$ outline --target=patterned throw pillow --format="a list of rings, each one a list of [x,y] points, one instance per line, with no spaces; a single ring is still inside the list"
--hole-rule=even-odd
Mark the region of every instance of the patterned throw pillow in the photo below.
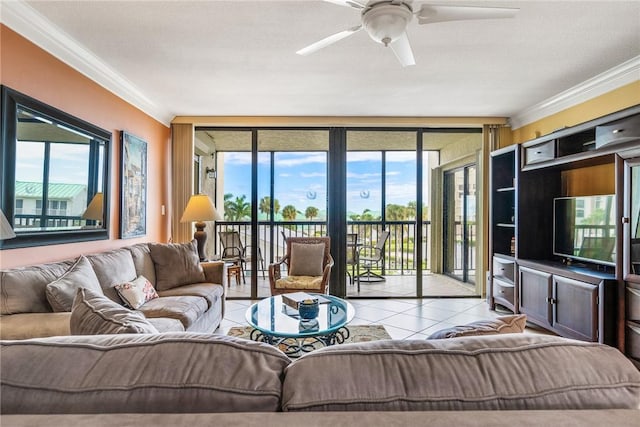
[[[118,293],[124,302],[126,306],[132,309],[137,309],[145,303],[155,298],[158,298],[158,294],[149,280],[143,276],[139,276],[135,280],[119,284],[115,286]]]
[[[474,322],[468,324],[440,330],[433,333],[426,339],[436,339],[451,338],[467,336],[490,335],[498,334],[519,333],[523,332],[526,324],[526,315],[522,314],[520,315],[512,315],[499,317],[493,320],[485,320]]]

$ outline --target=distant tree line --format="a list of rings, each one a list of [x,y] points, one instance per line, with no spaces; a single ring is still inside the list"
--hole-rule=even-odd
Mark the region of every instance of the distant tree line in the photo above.
[[[276,215],[280,213],[284,221],[294,221],[299,215],[303,215],[307,220],[311,221],[319,216],[319,209],[313,206],[309,206],[305,209],[304,213],[300,211],[293,205],[289,204],[281,208],[280,203],[278,199],[274,199],[272,205],[270,196],[266,196],[260,199],[258,208],[260,212],[266,215],[270,215],[273,207],[273,214]],[[246,195],[236,196],[230,193],[224,194],[224,218],[228,221],[238,221],[249,220],[251,216],[251,203],[246,200]],[[417,202],[411,201],[405,206],[394,204],[387,204],[385,211],[386,220],[393,221],[398,221],[415,220],[417,213]],[[364,209],[361,214],[350,214],[349,219],[353,221],[377,221],[381,220],[381,215],[375,213],[369,209]],[[428,208],[423,205],[423,219],[428,219]]]

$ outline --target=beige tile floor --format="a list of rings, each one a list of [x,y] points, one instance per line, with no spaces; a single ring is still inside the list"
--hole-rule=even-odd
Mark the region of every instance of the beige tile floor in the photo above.
[[[361,325],[374,324],[383,325],[393,339],[424,339],[437,330],[480,320],[491,319],[508,313],[498,312],[489,310],[489,306],[484,299],[474,298],[425,298],[421,299],[354,299],[348,300],[354,305],[356,313],[351,325]],[[249,300],[227,300],[225,317],[216,333],[226,334],[232,326],[246,326],[245,313],[247,309],[253,302]],[[526,333],[546,333],[542,330],[527,326]]]

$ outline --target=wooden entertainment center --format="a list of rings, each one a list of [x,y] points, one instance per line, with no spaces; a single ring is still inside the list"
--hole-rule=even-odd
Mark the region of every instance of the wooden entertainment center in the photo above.
[[[492,310],[497,305],[514,312],[526,314],[530,322],[566,337],[616,346],[631,357],[640,360],[640,224],[640,105],[568,128],[564,128],[522,144],[515,144],[492,152],[490,166],[490,256],[488,300]],[[565,218],[562,199],[573,206],[576,217]],[[573,250],[561,249],[564,236],[570,236]],[[579,225],[583,216],[592,226]]]

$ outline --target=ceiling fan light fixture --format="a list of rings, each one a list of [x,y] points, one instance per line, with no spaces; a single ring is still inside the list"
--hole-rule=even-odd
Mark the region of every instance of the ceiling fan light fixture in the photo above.
[[[413,17],[413,13],[410,5],[404,2],[398,3],[389,2],[387,3],[377,3],[363,11],[362,16],[363,25],[368,34],[373,40],[386,46],[395,41],[404,34],[408,25]]]

